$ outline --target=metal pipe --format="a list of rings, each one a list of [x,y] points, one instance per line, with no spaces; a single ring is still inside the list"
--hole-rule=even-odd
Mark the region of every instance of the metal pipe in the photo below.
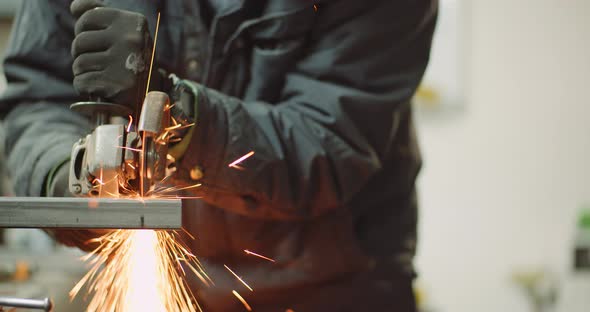
[[[0,227],[17,228],[75,228],[80,229],[84,228],[101,229],[180,229],[182,224],[182,205],[180,199],[163,200],[159,199],[143,199],[87,198],[28,197],[0,197]]]
[[[0,297],[0,312],[2,307],[26,308],[31,309],[35,309],[42,310],[48,312],[52,311],[53,307],[53,303],[49,298],[39,299],[30,299],[18,298],[4,297]]]

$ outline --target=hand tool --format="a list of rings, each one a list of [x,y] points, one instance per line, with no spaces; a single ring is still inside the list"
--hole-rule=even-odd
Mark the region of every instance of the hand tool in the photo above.
[[[100,101],[79,102],[71,105],[71,109],[90,116],[96,128],[91,133],[74,144],[72,150],[70,166],[69,189],[75,196],[106,197],[144,196],[154,184],[165,177],[165,169],[167,165],[167,137],[162,132],[167,128],[170,119],[169,110],[169,98],[164,92],[152,91],[146,95],[136,130],[133,127],[130,111],[126,106]],[[128,121],[124,118],[129,116]]]
[[[72,109],[90,115],[95,126],[94,131],[73,145],[69,181],[70,192],[80,197],[76,198],[50,198],[6,197],[0,198],[0,227],[25,228],[78,228],[111,229],[117,228],[132,229],[181,229],[182,212],[180,199],[165,200],[154,198],[148,193],[157,183],[165,178],[167,167],[167,146],[168,141],[166,131],[170,118],[168,97],[165,93],[153,91],[146,95],[136,130],[122,116],[130,112],[126,107],[98,100],[73,104]]]

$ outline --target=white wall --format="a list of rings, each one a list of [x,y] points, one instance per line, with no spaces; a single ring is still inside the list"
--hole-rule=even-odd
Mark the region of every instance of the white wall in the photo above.
[[[464,111],[417,116],[425,165],[419,183],[421,194],[420,246],[417,261],[419,273],[431,299],[440,311],[455,312],[529,311],[525,299],[511,283],[510,276],[513,269],[543,265],[562,273],[569,269],[571,245],[577,210],[583,202],[590,202],[590,1],[586,0],[473,0],[463,2],[470,10],[467,66],[468,94]],[[587,306],[590,312],[590,292]]]

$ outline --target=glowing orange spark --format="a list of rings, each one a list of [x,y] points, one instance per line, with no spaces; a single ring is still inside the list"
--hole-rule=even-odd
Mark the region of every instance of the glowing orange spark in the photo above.
[[[181,227],[181,230],[186,234],[193,240],[195,240],[195,237],[183,227]]]
[[[94,185],[93,188],[99,187],[99,188],[105,185],[109,184],[114,181],[118,179],[118,174],[115,175],[112,179],[105,181],[103,181],[103,171],[101,167],[100,176],[100,177],[93,179],[92,184],[96,184],[98,185]]]
[[[183,187],[178,187],[174,186],[170,187],[166,187],[158,189],[150,190],[146,195],[157,193],[157,194],[161,194],[173,192],[190,189],[195,188],[202,186],[201,182],[197,184]]]
[[[175,125],[168,127],[163,130],[168,131],[169,131],[177,129],[183,126],[180,124],[175,124]]]
[[[161,196],[159,195],[155,195],[154,198],[161,199],[199,199],[204,198],[201,196],[187,196],[171,195],[167,195]]]
[[[132,115],[127,116],[129,117],[129,122],[126,128],[126,131],[129,132],[130,132],[131,127],[132,125],[133,119]]]
[[[237,299],[241,301],[241,302],[248,311],[252,311],[252,309],[248,303],[246,301],[237,291],[233,290],[232,289],[232,294],[237,297]]]
[[[260,258],[267,260],[271,262],[275,262],[276,261],[272,259],[256,253],[248,250],[244,250],[245,253],[249,255],[253,255]]]
[[[256,153],[254,151],[250,151],[250,152],[244,155],[228,165],[228,167],[232,167],[237,168],[235,167],[243,168],[238,166],[237,165],[239,164],[250,157]]]
[[[319,11],[318,10],[318,7],[315,3],[313,6],[315,12]]]
[[[115,230],[91,241],[99,243],[100,247],[82,258],[90,264],[91,268],[88,272],[70,292],[70,296],[75,296],[82,288],[85,283],[94,294],[88,306],[88,311],[187,311],[191,312],[202,311],[181,275],[183,270],[178,266],[182,263],[186,264],[199,278],[206,281],[208,277],[204,273],[196,257],[180,244],[172,233],[164,231],[140,230]]]
[[[160,22],[160,12],[158,12],[158,14],[156,24],[156,28],[154,37],[154,41],[153,45],[151,58],[149,71],[148,74],[147,84],[145,96],[147,96],[149,89],[154,60],[156,50],[156,46],[158,37],[159,26]]]
[[[246,287],[251,291],[253,291],[253,289],[241,278],[235,273],[226,265],[223,266],[232,274]]]
[[[116,148],[118,148],[134,151],[139,152],[143,151],[141,149],[128,147],[122,146],[116,146]]]
[[[195,123],[191,123],[189,124],[183,125],[179,123],[176,123],[176,121],[174,121],[173,124],[175,125],[164,128],[164,134],[169,134],[167,133],[173,130],[178,130],[187,128],[191,127],[196,124]],[[174,120],[173,118],[170,120]]]

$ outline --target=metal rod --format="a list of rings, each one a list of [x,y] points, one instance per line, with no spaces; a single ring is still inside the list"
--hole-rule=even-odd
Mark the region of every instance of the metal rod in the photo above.
[[[180,229],[182,216],[181,200],[177,199],[168,200],[154,199],[137,200],[131,199],[97,198],[68,198],[46,197],[0,197],[0,227],[17,228],[74,228],[113,229]]]
[[[31,309],[37,309],[49,312],[52,311],[53,306],[52,302],[49,298],[39,299],[30,299],[18,298],[4,297],[0,297],[0,312],[2,307],[26,308]]]
[[[111,116],[107,113],[103,111],[97,111],[93,113],[91,118],[94,125],[97,127],[101,125],[103,125],[109,122],[109,117]]]

